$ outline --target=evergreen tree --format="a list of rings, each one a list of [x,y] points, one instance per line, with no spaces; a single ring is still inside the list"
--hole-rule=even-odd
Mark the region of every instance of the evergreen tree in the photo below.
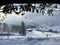
[[[19,33],[24,36],[26,35],[25,23],[22,21],[21,25],[21,29]]]
[[[5,23],[3,23],[3,30],[4,32],[8,30],[8,25]]]

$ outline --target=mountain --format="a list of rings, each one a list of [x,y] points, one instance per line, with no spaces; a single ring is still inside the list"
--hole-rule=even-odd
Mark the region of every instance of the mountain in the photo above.
[[[52,29],[54,31],[60,31],[60,26],[52,26],[42,25],[36,28],[36,29],[40,30],[44,30],[49,31],[47,30]]]
[[[55,26],[51,27],[51,29],[56,31],[60,31],[60,26]]]

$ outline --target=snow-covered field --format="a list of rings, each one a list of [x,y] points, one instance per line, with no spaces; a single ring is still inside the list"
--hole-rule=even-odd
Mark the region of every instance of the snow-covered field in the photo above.
[[[27,32],[27,35],[25,36],[9,36],[9,39],[8,36],[0,36],[0,45],[60,45],[60,34],[48,32],[43,32],[45,33],[38,31],[34,30],[31,32]],[[48,38],[47,36],[48,33]]]
[[[47,39],[49,38],[45,39],[38,39],[34,38],[28,39],[29,38],[21,39],[18,38],[14,39],[0,39],[0,45],[60,45],[60,38],[51,38]]]

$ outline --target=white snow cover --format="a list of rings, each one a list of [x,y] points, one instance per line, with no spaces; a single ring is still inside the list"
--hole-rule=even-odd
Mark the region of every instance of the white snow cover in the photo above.
[[[54,30],[52,31],[56,31],[60,32],[60,26],[56,25],[57,26],[52,26],[42,25],[36,28],[36,29],[41,30],[45,31],[43,30],[48,31],[50,29]]]
[[[37,29],[35,30],[34,28],[32,32],[28,32],[27,30],[26,34],[27,32],[26,36],[22,36],[18,33],[13,32],[15,33],[11,32],[13,33],[10,32],[10,34],[13,34],[17,36],[8,36],[10,37],[6,36],[0,36],[0,45],[60,45],[60,33],[56,33],[48,32],[43,32],[37,30]],[[41,27],[42,26],[36,27],[41,30],[46,30],[51,29],[55,30],[60,31],[60,26],[55,26],[51,27],[44,25]],[[2,33],[3,34],[7,34],[7,32],[0,32],[0,35]],[[58,8],[60,8],[60,5],[58,5]],[[57,8],[56,10],[58,10]],[[48,9],[48,8],[47,7],[47,9]],[[17,15],[17,17],[18,17],[18,16]],[[20,17],[19,16],[19,18],[20,18]],[[13,19],[13,21],[14,21],[14,20]],[[16,22],[17,22],[17,21],[16,20]]]
[[[60,34],[58,33],[47,32],[43,32],[35,30],[31,31],[33,32],[28,32],[27,30],[26,35],[27,36],[22,36],[18,33],[9,33],[11,34],[15,34],[10,36],[9,37],[9,38],[28,38],[28,37],[35,38],[41,38],[54,37],[60,37]],[[8,38],[8,37],[9,36],[0,36],[0,38]],[[7,34],[6,32],[5,34]],[[47,35],[48,35],[48,36],[47,37]]]
[[[25,36],[9,36],[9,39],[8,36],[0,36],[0,45],[41,45],[39,44],[44,45],[60,45],[60,34],[48,32],[45,32],[43,33],[39,31],[34,30],[31,32],[27,32],[27,35]],[[48,37],[46,36],[48,33]]]
[[[51,27],[51,29],[58,31],[60,31],[60,26],[55,26]]]

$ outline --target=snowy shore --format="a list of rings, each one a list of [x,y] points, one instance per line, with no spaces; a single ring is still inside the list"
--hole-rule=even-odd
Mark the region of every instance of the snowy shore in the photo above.
[[[48,32],[43,32],[35,30],[31,31],[33,32],[28,32],[27,30],[26,35],[27,36],[22,36],[18,33],[11,33],[9,34],[13,34],[15,35],[10,35],[9,38],[46,38],[57,37],[57,38],[60,37],[60,33],[56,33]],[[8,36],[0,36],[0,38],[8,38]],[[6,33],[5,32],[5,34],[6,34]]]

